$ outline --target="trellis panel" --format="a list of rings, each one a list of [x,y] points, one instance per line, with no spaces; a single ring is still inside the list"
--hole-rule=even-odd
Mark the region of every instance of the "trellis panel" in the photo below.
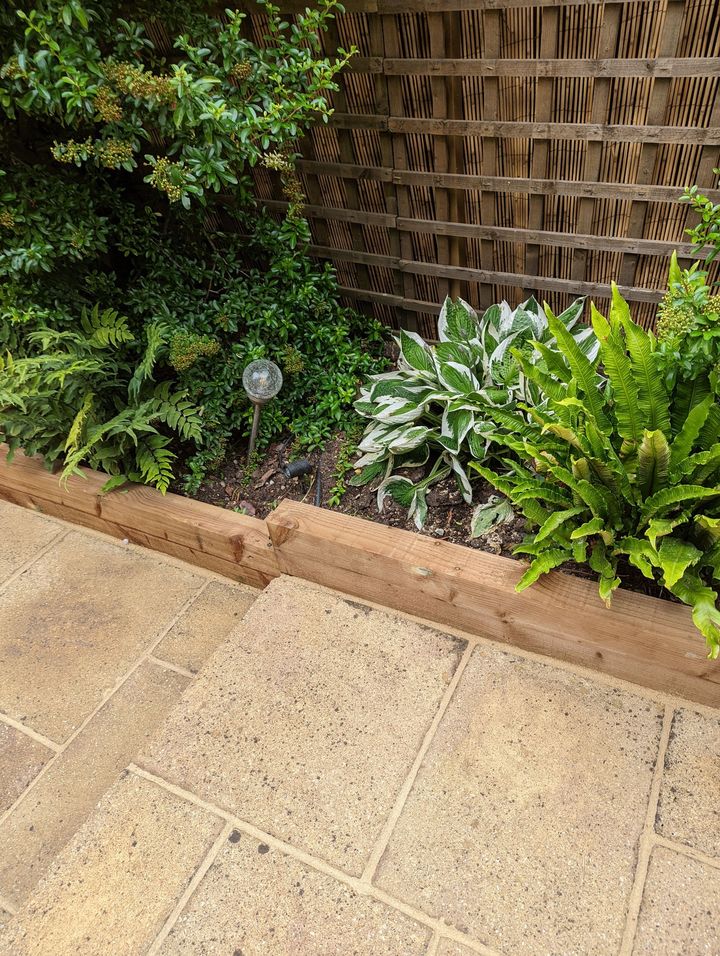
[[[359,52],[342,80],[331,122],[311,130],[299,167],[307,190],[314,254],[334,260],[345,296],[391,325],[415,328],[434,339],[439,301],[448,291],[482,307],[504,296],[514,305],[531,292],[560,309],[576,294],[591,294],[603,308],[613,278],[624,288],[637,318],[651,327],[664,286],[669,252],[674,248],[688,261],[692,251],[685,234],[688,208],[677,201],[685,186],[696,182],[718,202],[716,167],[720,164],[720,0],[357,0],[346,0],[345,10],[325,36],[326,49],[355,44]],[[258,175],[258,193],[276,213],[283,208],[268,176]],[[305,3],[285,0],[283,12],[301,12]],[[262,17],[252,17],[256,37],[262,35]]]

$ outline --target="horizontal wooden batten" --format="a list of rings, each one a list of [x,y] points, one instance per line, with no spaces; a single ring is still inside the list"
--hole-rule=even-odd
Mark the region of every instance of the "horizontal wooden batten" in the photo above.
[[[462,281],[492,284],[509,285],[525,289],[544,289],[563,292],[578,296],[585,295],[604,298],[610,297],[612,287],[608,284],[569,280],[550,277],[478,269],[434,263],[422,262],[350,250],[311,245],[307,248],[310,254],[319,257],[391,269],[412,274],[438,276],[457,279]],[[619,286],[620,292],[628,301],[658,303],[664,295],[664,290]]]
[[[343,208],[334,208],[311,205],[303,205],[303,214],[309,218],[330,219],[337,221],[351,222],[392,228],[396,227],[396,217],[388,214]],[[262,205],[270,211],[285,213],[289,207],[289,203],[285,201],[267,200],[262,200]]]
[[[151,487],[134,485],[106,494],[100,492],[108,476],[83,468],[81,476],[74,476],[62,484],[58,475],[46,470],[39,459],[18,453],[10,464],[6,459],[7,447],[0,444],[0,498],[164,553],[257,587],[262,587],[279,574],[264,521],[173,494],[164,495]]]
[[[358,164],[328,163],[306,160],[300,160],[297,167],[310,174],[342,178],[363,179],[406,185],[494,192],[505,192],[559,196],[576,196],[584,198],[605,198],[647,202],[677,203],[684,190],[685,185],[671,186],[565,180],[550,180],[436,172],[395,170],[384,167],[363,166]],[[720,189],[707,189],[702,192],[714,202],[720,202]]]
[[[420,313],[437,315],[440,311],[440,305],[436,303],[430,303],[425,301],[409,299],[404,297],[369,289],[360,289],[352,287],[339,286],[339,291],[341,295],[362,301],[371,302],[393,308],[398,308],[408,311]]]
[[[346,13],[408,14],[473,11],[495,11],[531,7],[541,8],[612,5],[622,6],[636,3],[638,0],[343,0],[343,6]],[[310,4],[309,0],[282,0],[278,5],[281,12],[291,14],[304,13]],[[258,5],[247,1],[245,6],[259,10],[263,9]],[[663,0],[648,0],[648,2],[658,4]]]
[[[713,76],[720,76],[720,58],[665,58],[547,59],[519,59],[503,58],[473,59],[465,58],[455,59],[354,57],[349,64],[353,72],[396,76],[428,76],[539,77],[584,77],[588,78]]]
[[[306,216],[312,219],[342,221],[393,228],[403,231],[507,242],[533,243],[566,248],[579,248],[613,253],[626,252],[651,256],[669,257],[674,250],[680,258],[703,258],[712,251],[710,247],[697,251],[692,244],[618,236],[589,235],[522,228],[487,226],[471,223],[454,223],[437,220],[409,219],[378,213],[332,207],[307,205],[303,207]],[[288,202],[264,200],[263,205],[271,211],[286,212],[289,206]]]
[[[703,127],[599,124],[595,123],[565,123],[415,118],[356,113],[333,113],[328,121],[334,128],[373,130],[393,133],[448,136],[584,141],[686,144],[693,145],[720,145],[720,127]]]
[[[519,595],[514,589],[523,569],[519,562],[285,499],[266,520],[280,571],[431,621],[587,667],[658,690],[713,706],[720,705],[720,663],[705,659],[703,640],[693,627],[689,608],[622,589],[615,593],[611,611],[601,605],[595,584],[555,571]]]
[[[437,221],[397,218],[396,228],[403,231],[424,232],[442,235],[510,242],[533,243],[544,245],[612,252],[627,252],[653,256],[669,257],[674,250],[682,258],[691,258],[694,254],[693,244],[617,236],[589,235],[520,228],[487,226],[469,223],[449,223]],[[696,253],[696,258],[702,258],[712,250],[708,248]]]

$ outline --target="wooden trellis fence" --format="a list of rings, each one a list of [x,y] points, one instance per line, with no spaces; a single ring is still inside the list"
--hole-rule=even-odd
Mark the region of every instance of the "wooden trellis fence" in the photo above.
[[[356,45],[359,51],[336,96],[331,124],[315,128],[305,144],[301,167],[317,256],[333,260],[347,298],[370,309],[387,324],[416,328],[432,339],[438,305],[446,293],[461,294],[479,308],[503,297],[515,304],[532,291],[561,309],[575,294],[588,294],[604,306],[611,278],[623,288],[638,318],[650,326],[665,282],[669,252],[690,256],[685,229],[688,208],[676,202],[684,186],[696,182],[709,191],[718,184],[713,169],[720,164],[720,0],[346,0],[346,9],[324,37],[327,50]],[[272,174],[258,170],[257,194],[276,210],[282,209]],[[280,0],[284,12],[301,11],[306,4]],[[262,16],[250,17],[256,38],[263,36]]]

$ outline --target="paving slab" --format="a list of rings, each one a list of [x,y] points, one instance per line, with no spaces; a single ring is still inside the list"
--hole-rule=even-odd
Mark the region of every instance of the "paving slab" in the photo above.
[[[687,709],[680,709],[674,715],[666,758],[655,830],[665,837],[690,846],[720,860],[720,735],[720,716],[709,716]]]
[[[718,869],[667,848],[655,846],[650,859],[633,951],[633,956],[716,956],[720,953],[720,935],[718,931],[718,913],[720,909],[720,874]]]
[[[0,500],[0,585],[15,571],[52,541],[63,529],[62,525],[40,515]]]
[[[242,624],[205,667],[160,732],[154,747],[141,763],[155,773],[283,839],[358,875],[362,870],[433,719],[465,646],[458,639],[412,622],[346,600],[329,591],[292,578],[279,578],[266,588],[247,613]]]
[[[151,663],[143,663],[52,765],[19,805],[0,825],[0,895],[17,907],[26,899],[55,857],[89,816],[98,801],[132,760],[176,702],[189,682],[189,678]]]
[[[159,951],[160,956],[229,956],[240,953],[244,956],[392,956],[423,956],[431,935],[429,930],[403,914],[367,896],[362,896],[334,878],[311,868],[274,848],[234,831],[206,875]]]
[[[437,951],[437,956],[475,956],[476,951],[465,946],[450,940],[441,939]]]
[[[0,938],[1,956],[95,956],[105,953],[139,956],[147,951],[222,829],[222,820],[132,774],[127,774],[110,789],[91,818],[56,859],[45,879]]]
[[[662,711],[659,705],[621,689],[609,687],[574,673],[485,646],[477,646],[428,751],[379,868],[376,881],[380,887],[501,952],[533,955],[565,953],[617,954],[620,943],[662,725]]]
[[[201,577],[156,557],[92,536],[73,531],[0,592],[0,710],[60,744],[65,741],[114,686],[202,584]]]
[[[154,652],[157,657],[187,669],[194,673],[200,669],[207,659],[226,638],[234,626],[238,624],[260,592],[247,585],[213,580],[162,640]]]
[[[46,762],[54,756],[53,751],[15,728],[0,721],[0,814],[4,813],[15,801],[42,768]]]

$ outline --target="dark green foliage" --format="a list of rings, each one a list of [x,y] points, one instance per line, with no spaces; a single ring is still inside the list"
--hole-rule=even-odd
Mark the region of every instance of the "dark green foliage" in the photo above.
[[[176,451],[181,454],[190,490],[249,424],[251,411],[240,382],[246,362],[264,355],[287,367],[285,389],[264,413],[261,442],[289,427],[303,444],[314,448],[345,422],[360,376],[378,370],[379,327],[339,306],[332,271],[312,264],[302,250],[309,232],[301,213],[302,194],[293,164],[294,142],[314,118],[328,118],[327,95],[348,55],[327,58],[320,54],[319,37],[335,5],[331,0],[286,23],[268,3],[268,34],[260,46],[247,39],[243,14],[229,9],[221,19],[211,4],[40,0],[5,5],[0,12],[0,127],[4,155],[0,178],[0,348],[6,356],[0,376],[0,432],[13,446],[65,461],[68,472],[83,462],[167,488]],[[278,223],[264,216],[252,201],[250,167],[259,163],[277,172],[292,206],[289,215]],[[169,48],[156,49],[139,20],[155,15],[170,33]]]

